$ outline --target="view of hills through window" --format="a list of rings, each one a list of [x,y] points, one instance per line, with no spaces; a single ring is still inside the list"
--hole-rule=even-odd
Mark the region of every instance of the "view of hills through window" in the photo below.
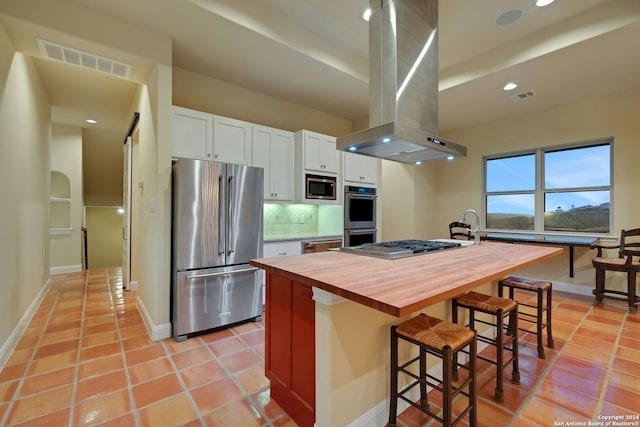
[[[486,159],[486,228],[493,229],[568,232],[608,233],[610,225],[611,169],[610,157],[611,143],[558,149],[539,150],[524,154],[497,158]],[[536,206],[542,206],[541,218],[544,224],[536,226]]]

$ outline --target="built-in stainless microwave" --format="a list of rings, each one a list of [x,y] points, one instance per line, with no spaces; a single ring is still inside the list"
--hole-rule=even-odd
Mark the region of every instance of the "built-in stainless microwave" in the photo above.
[[[337,200],[337,177],[333,176],[325,176],[306,174],[305,177],[305,189],[306,199],[331,200]]]

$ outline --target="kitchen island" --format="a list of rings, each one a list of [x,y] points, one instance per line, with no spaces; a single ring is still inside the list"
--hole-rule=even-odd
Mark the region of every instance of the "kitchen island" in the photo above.
[[[319,427],[357,425],[383,425],[387,414],[389,363],[389,326],[427,307],[431,315],[449,317],[448,299],[480,286],[489,286],[497,280],[535,263],[560,254],[564,249],[548,246],[485,242],[481,244],[440,251],[401,259],[387,260],[335,251],[322,252],[297,256],[252,260],[251,264],[266,271],[265,370],[270,381],[272,396],[298,424],[304,427],[315,424]]]

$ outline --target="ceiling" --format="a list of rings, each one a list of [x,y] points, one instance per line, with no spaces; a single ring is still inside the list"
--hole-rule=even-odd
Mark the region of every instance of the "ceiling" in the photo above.
[[[448,0],[439,2],[440,132],[539,110],[589,97],[625,90],[640,85],[640,44],[631,41],[640,39],[640,0],[557,0],[549,6],[537,8],[534,0]],[[363,119],[368,113],[368,24],[360,18],[368,0],[56,0],[87,12],[110,16],[170,37],[173,41],[173,65],[292,102],[352,120]],[[0,16],[16,49],[33,57],[53,107],[54,121],[85,127],[84,119],[90,117],[98,120],[94,128],[120,131],[124,136],[131,118],[126,115],[139,83],[143,82],[153,65],[148,59],[119,51],[6,15]],[[134,73],[130,79],[118,78],[42,58],[35,41],[36,36],[133,64]],[[496,25],[497,16],[514,9],[522,11],[521,18],[508,25]],[[512,92],[504,92],[501,87],[509,81],[515,81],[520,86]],[[529,91],[536,95],[515,101],[511,96]]]

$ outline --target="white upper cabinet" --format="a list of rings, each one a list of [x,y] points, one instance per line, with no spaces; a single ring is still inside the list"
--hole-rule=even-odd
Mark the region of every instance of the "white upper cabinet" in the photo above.
[[[373,186],[377,186],[378,166],[379,159],[363,155],[344,152],[343,155],[343,169],[344,173],[343,177],[345,184],[361,184]]]
[[[336,149],[336,138],[334,137],[304,130],[296,134],[300,140],[301,156],[303,163],[302,168],[308,171],[312,171],[322,174],[332,174],[337,175],[339,171],[339,153]]]
[[[213,152],[213,115],[206,113],[175,106],[173,108],[173,145],[172,154],[176,157],[180,157],[197,159],[212,160]]]
[[[229,118],[218,116],[214,116],[213,123],[213,161],[248,165],[252,165],[252,127],[251,123]]]
[[[293,202],[294,198],[294,136],[292,132],[261,126],[253,125],[253,166],[264,167],[264,195],[265,201]]]

